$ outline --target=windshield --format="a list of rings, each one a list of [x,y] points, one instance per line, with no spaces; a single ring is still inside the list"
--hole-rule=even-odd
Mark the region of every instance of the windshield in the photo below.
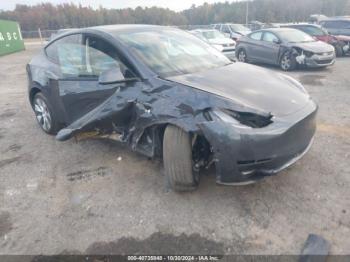
[[[227,58],[214,48],[196,37],[183,31],[175,29],[165,29],[161,31],[154,31],[132,32],[119,35],[118,36],[123,43],[130,48],[133,53],[156,73],[162,77],[166,77],[192,73],[204,70],[223,66],[232,62]]]
[[[315,40],[314,38],[307,34],[301,31],[292,29],[291,30],[281,31],[278,32],[278,34],[283,41],[293,43],[310,42],[314,42]]]
[[[204,31],[202,32],[203,36],[207,39],[211,39],[226,38],[223,34],[218,31],[214,30],[210,31]]]
[[[232,30],[233,31],[237,31],[235,32],[240,31],[250,31],[250,29],[242,25],[238,24],[232,24],[230,25],[229,25]]]
[[[306,26],[301,28],[302,30],[303,31],[308,34],[314,36],[322,36],[326,35],[326,32],[324,31],[320,28],[308,26]]]

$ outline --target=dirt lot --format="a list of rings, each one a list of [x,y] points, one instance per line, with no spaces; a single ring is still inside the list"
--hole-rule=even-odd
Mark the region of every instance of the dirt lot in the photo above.
[[[36,123],[27,99],[27,85],[24,66],[38,50],[38,46],[29,45],[27,51],[0,57],[0,254],[113,253],[181,253],[201,254],[205,253],[286,254],[298,254],[309,233],[318,233],[331,242],[331,254],[350,254],[350,73],[350,57],[338,59],[337,63],[329,69],[298,71],[289,74],[301,81],[319,104],[318,129],[313,147],[301,161],[279,175],[250,186],[240,187],[227,187],[215,185],[214,173],[210,172],[203,177],[198,191],[186,195],[165,190],[162,165],[128,150],[113,141],[93,140],[77,143],[73,140],[60,142],[42,132]]]

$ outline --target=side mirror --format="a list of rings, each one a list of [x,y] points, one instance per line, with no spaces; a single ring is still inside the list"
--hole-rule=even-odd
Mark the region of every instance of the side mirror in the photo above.
[[[119,66],[116,66],[102,72],[101,73],[98,80],[99,84],[109,84],[121,82],[125,81],[125,79],[123,75]]]
[[[273,42],[275,44],[281,44],[281,41],[278,39],[274,39]]]

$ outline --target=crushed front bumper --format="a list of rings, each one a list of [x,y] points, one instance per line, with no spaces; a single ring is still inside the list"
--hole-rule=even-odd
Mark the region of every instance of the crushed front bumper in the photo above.
[[[311,68],[324,67],[332,65],[335,63],[335,53],[333,52],[329,52],[331,53],[318,54],[314,54],[313,56],[305,58],[305,62],[306,66]]]
[[[221,120],[213,114],[212,121],[201,123],[200,128],[212,147],[216,169],[216,179],[217,183],[231,185],[248,184],[269,176],[276,174],[289,166],[295,162],[307,152],[311,145],[316,128],[316,121],[317,105],[311,100],[302,110],[290,115],[278,118],[274,117],[271,124],[262,128],[239,128]]]

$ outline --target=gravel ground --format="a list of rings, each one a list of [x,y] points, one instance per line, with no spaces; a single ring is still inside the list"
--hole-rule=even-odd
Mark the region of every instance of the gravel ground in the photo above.
[[[337,63],[328,69],[290,72],[290,75],[300,80],[319,104],[318,129],[313,146],[307,155],[293,166],[280,174],[253,185],[241,187],[216,186],[213,172],[209,172],[203,177],[199,189],[192,193],[180,194],[165,190],[162,164],[132,152],[117,143],[101,140],[88,140],[77,143],[73,140],[60,142],[42,132],[36,123],[27,99],[27,87],[25,65],[38,50],[38,45],[29,45],[27,51],[0,57],[0,254],[35,254],[86,253],[90,254],[109,253],[121,254],[142,253],[203,254],[207,253],[244,254],[298,254],[309,233],[319,234],[331,242],[331,254],[350,254],[350,104],[350,57],[338,59]]]

